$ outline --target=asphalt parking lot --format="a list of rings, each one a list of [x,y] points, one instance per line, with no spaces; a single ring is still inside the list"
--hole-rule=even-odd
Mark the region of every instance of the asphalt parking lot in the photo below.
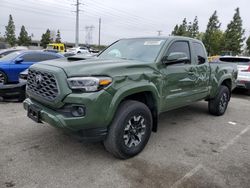
[[[206,102],[199,102],[184,108],[162,114],[160,118],[159,129],[157,133],[153,133],[148,144],[142,153],[130,160],[119,160],[107,153],[101,143],[81,143],[58,130],[45,124],[40,126],[27,118],[21,103],[11,102],[0,102],[0,187],[22,187],[26,188],[61,187],[88,187],[183,187],[243,187],[248,188],[250,184],[250,97],[238,92],[233,95],[226,114],[220,117],[212,116],[208,114]]]

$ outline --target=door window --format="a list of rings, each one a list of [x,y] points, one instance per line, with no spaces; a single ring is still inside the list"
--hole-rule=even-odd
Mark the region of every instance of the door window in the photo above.
[[[193,45],[194,49],[195,57],[197,64],[204,64],[206,61],[206,56],[207,58],[206,53],[204,49],[204,48],[200,43],[194,42]]]
[[[169,53],[177,53],[175,52],[185,53],[187,56],[189,60],[191,56],[190,54],[190,50],[189,43],[185,41],[178,41],[176,42],[175,42],[171,45],[169,49],[168,48],[167,56],[171,54]]]
[[[38,54],[24,54],[22,57],[24,62],[38,62],[39,60],[39,59],[37,55]]]
[[[24,62],[37,62],[49,60],[53,59],[57,59],[59,57],[55,55],[45,54],[35,53],[33,54],[27,54],[23,55]]]

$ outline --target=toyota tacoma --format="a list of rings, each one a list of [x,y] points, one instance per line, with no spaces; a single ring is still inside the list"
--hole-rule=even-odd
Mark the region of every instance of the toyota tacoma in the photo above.
[[[219,116],[224,114],[230,101],[231,91],[235,88],[237,75],[236,65],[229,64],[209,63],[204,45],[199,40],[183,37],[174,37],[146,38],[132,38],[119,40],[111,45],[94,58],[75,62],[66,62],[60,59],[48,61],[36,64],[29,68],[26,91],[28,97],[23,104],[28,116],[35,121],[39,123],[45,122],[53,126],[70,132],[87,141],[103,141],[105,148],[115,156],[124,159],[132,157],[142,151],[149,139],[152,131],[157,132],[158,118],[160,113],[182,107],[201,100],[208,101],[208,110],[211,114]]]

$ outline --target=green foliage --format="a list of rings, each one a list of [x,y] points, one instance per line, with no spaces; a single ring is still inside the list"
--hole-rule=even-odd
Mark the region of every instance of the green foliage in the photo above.
[[[59,30],[57,30],[57,32],[55,42],[57,43],[61,43],[61,35]]]
[[[174,28],[174,29],[171,34],[171,35],[176,36],[177,36],[179,31],[179,28],[178,23]]]
[[[5,27],[6,29],[5,33],[6,41],[7,42],[12,46],[14,46],[16,43],[15,28],[14,22],[12,16],[13,15],[9,15],[9,18],[8,25]]]
[[[214,11],[214,12],[210,18],[209,19],[207,26],[207,28],[203,36],[202,40],[207,50],[209,56],[210,55],[218,55],[222,52],[224,44],[224,35],[222,31],[220,29],[221,24],[218,19],[217,12],[218,11]]]
[[[243,43],[245,39],[244,36],[245,31],[242,27],[242,20],[240,16],[240,13],[239,8],[237,8],[233,17],[233,19],[227,26],[227,28],[225,32],[225,48],[227,51],[231,51],[233,55],[239,55],[242,51]]]
[[[194,38],[198,38],[197,37],[199,34],[199,28],[198,21],[198,17],[196,16],[192,24],[190,23],[189,29],[189,33],[190,37]]]
[[[51,30],[47,29],[46,33],[42,34],[41,41],[41,45],[44,49],[45,48],[47,47],[47,43],[48,45],[51,41],[52,43],[52,40],[50,35],[50,31]]]
[[[250,36],[249,36],[246,42],[246,44],[247,46],[246,45],[247,54],[250,55]]]
[[[18,45],[29,46],[29,45],[31,42],[31,36],[28,35],[28,33],[23,25],[22,25],[20,33],[18,39]]]
[[[185,17],[181,25],[176,25],[174,28],[174,29],[171,34],[175,36],[184,36],[188,37],[197,38],[197,37],[199,33],[198,19],[197,16],[196,16],[193,22],[194,23],[190,22],[187,25],[187,21]]]

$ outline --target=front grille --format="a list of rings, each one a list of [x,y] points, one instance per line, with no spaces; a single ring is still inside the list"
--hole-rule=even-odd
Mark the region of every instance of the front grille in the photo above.
[[[27,90],[32,93],[39,96],[40,97],[45,98],[45,99],[50,101],[54,100],[58,97],[59,93],[59,91],[55,77],[53,74],[46,72],[39,71],[30,69],[28,74],[27,85]]]

